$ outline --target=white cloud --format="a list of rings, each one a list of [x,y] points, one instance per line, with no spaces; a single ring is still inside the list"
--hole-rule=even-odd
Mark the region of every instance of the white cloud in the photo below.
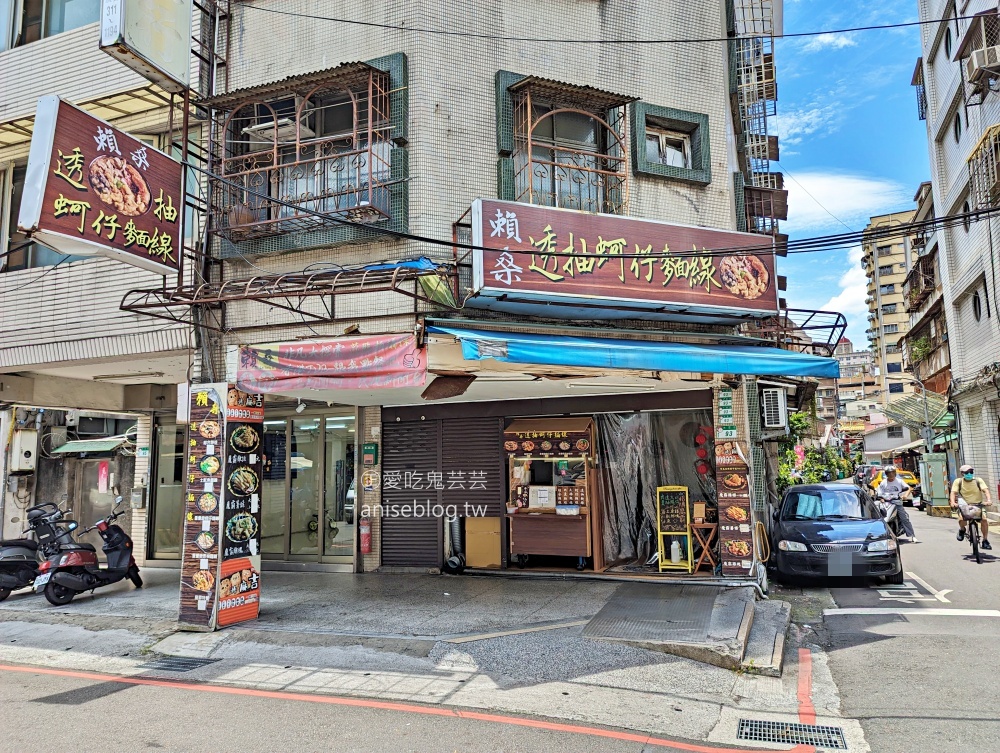
[[[830,33],[823,33],[806,39],[799,49],[804,53],[813,53],[830,49],[837,50],[855,46],[857,43],[852,34],[842,33],[838,34]]]
[[[784,231],[794,233],[825,231],[846,232],[845,224],[855,231],[863,230],[870,216],[913,208],[912,190],[889,180],[858,175],[808,171],[791,176],[786,174],[785,187],[788,191],[789,212],[787,221],[781,226]]]
[[[820,310],[840,312],[848,319],[847,337],[852,340],[856,349],[863,349],[867,347],[867,336],[865,332],[867,325],[868,306],[865,300],[867,296],[867,279],[861,264],[862,254],[861,245],[850,249],[846,254],[849,269],[841,277],[838,283],[839,292],[820,306]]]
[[[805,136],[810,136],[818,133],[827,134],[833,132],[843,122],[846,109],[837,100],[821,105],[812,105],[801,109],[781,110],[769,123],[774,123],[778,137],[782,146],[801,144]]]

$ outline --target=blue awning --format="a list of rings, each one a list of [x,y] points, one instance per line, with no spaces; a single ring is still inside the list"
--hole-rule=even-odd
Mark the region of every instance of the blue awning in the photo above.
[[[432,325],[427,332],[454,336],[461,342],[463,357],[467,360],[495,359],[503,362],[514,363],[639,370],[806,377],[840,377],[839,364],[836,359],[789,351],[777,348],[740,345],[701,344],[631,340],[540,334],[510,333]]]

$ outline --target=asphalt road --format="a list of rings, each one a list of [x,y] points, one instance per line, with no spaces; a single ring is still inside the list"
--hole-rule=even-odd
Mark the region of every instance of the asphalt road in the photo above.
[[[573,751],[577,753],[645,753],[653,751],[685,751],[689,753],[738,753],[732,749],[687,742],[675,747],[667,740],[644,735],[529,718],[316,694],[294,694],[144,678],[138,680],[109,675],[0,664],[0,707],[4,712],[0,730],[0,751],[14,753],[55,750],[107,752],[155,750],[214,753],[272,751],[330,751],[419,753]]]
[[[985,552],[983,565],[971,560],[971,546],[956,541],[957,520],[930,517],[910,510],[920,544],[903,544],[901,551],[907,582],[902,586],[853,584],[830,589],[838,609],[826,612],[825,627],[829,665],[841,695],[844,716],[860,719],[872,751],[879,753],[962,753],[995,749],[1000,737],[1000,679],[993,650],[1000,636],[1000,558]],[[1000,555],[1000,531],[995,531],[996,551]]]

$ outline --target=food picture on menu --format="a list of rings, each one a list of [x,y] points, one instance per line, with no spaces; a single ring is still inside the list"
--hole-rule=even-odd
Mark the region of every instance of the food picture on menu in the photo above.
[[[242,466],[234,469],[229,478],[228,485],[229,489],[234,495],[243,496],[256,492],[259,486],[259,478],[256,472],[248,467]]]
[[[105,155],[95,158],[89,166],[88,179],[102,202],[116,209],[118,213],[132,217],[141,215],[149,209],[152,197],[146,180],[138,170],[121,157]]]
[[[207,439],[214,439],[219,437],[221,432],[221,427],[218,421],[210,420],[204,420],[199,427],[199,432],[201,436]]]
[[[215,456],[207,456],[201,460],[199,467],[203,474],[211,476],[219,472],[221,465],[219,458]]]
[[[227,521],[226,526],[226,537],[233,542],[238,543],[248,541],[256,535],[258,528],[257,520],[250,513],[239,513]]]
[[[234,451],[243,453],[252,452],[256,450],[260,443],[260,434],[255,428],[249,425],[240,425],[233,432],[230,439],[230,445]]]
[[[202,513],[209,514],[215,512],[218,506],[218,499],[215,494],[206,491],[199,496],[196,503],[198,508]]]
[[[725,513],[728,519],[737,522],[744,523],[748,521],[749,517],[747,511],[741,507],[733,506],[728,506]]]

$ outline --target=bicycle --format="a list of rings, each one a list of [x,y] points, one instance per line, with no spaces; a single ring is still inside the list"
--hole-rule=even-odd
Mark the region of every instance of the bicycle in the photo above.
[[[960,497],[957,502],[959,513],[966,524],[966,534],[972,548],[973,556],[976,560],[978,564],[982,564],[982,556],[979,544],[980,540],[980,534],[979,523],[982,519],[982,510],[980,506],[966,504]]]

